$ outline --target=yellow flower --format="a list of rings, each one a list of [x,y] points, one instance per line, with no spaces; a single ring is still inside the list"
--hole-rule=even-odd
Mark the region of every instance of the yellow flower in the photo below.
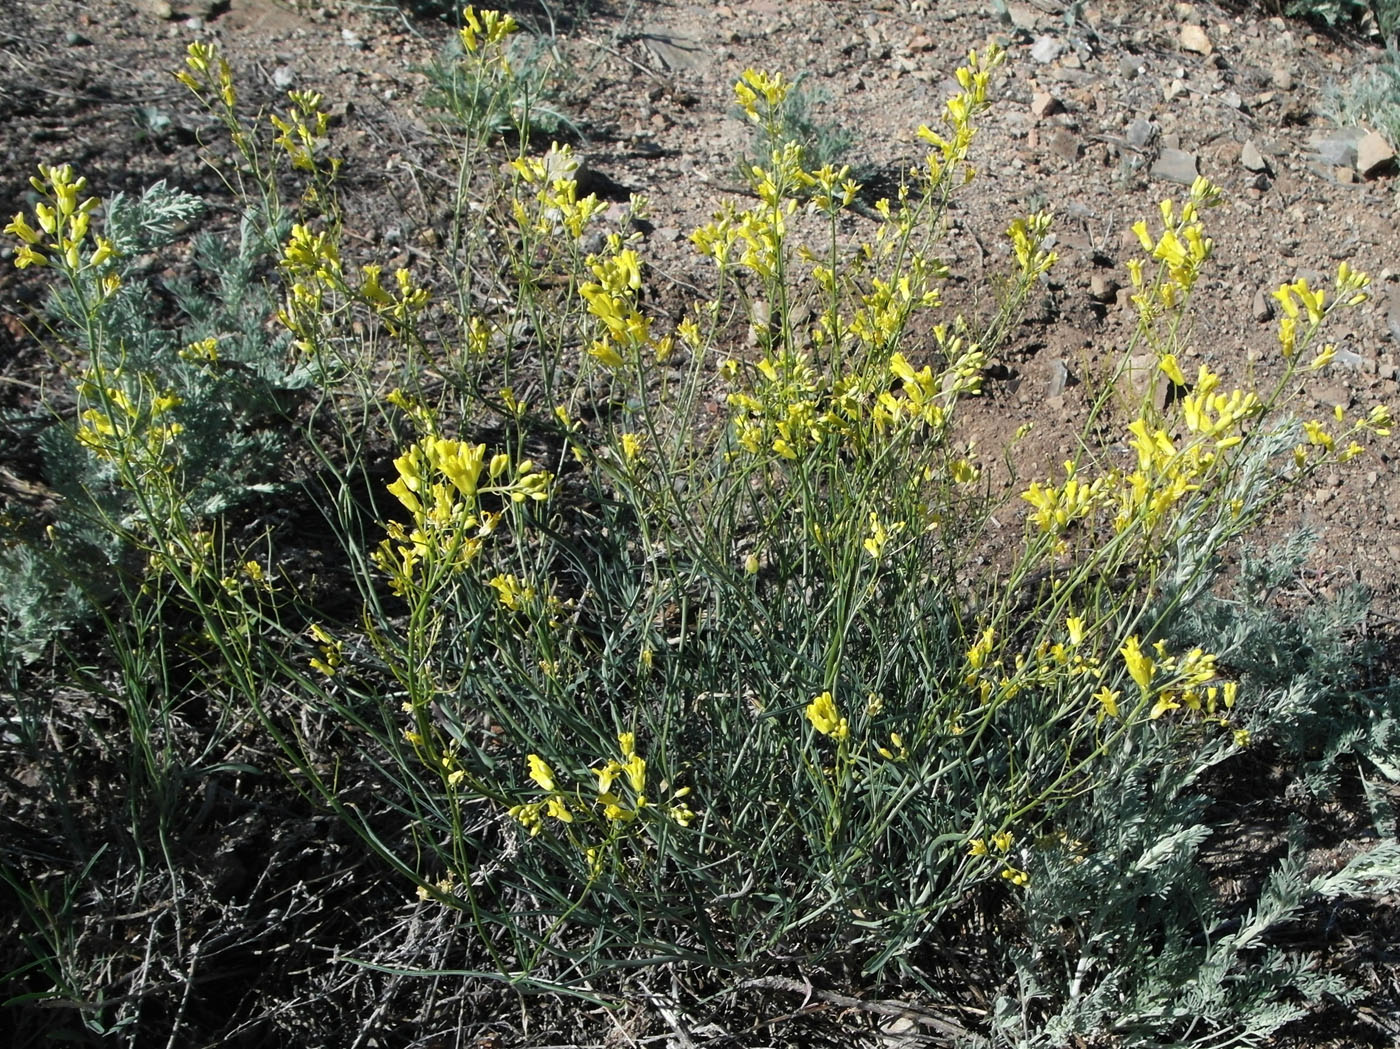
[[[1146,690],[1150,687],[1155,668],[1154,660],[1141,650],[1139,638],[1136,635],[1129,637],[1120,651],[1131,676],[1141,689]]]
[[[540,788],[546,791],[555,791],[554,775],[549,765],[535,753],[527,754],[527,761],[529,768],[529,776]]]
[[[1083,640],[1085,627],[1085,620],[1080,616],[1071,616],[1066,619],[1066,625],[1068,632],[1070,644],[1077,647]]]
[[[827,691],[816,697],[806,708],[806,716],[817,732],[843,742],[849,735],[848,719],[840,716],[831,693]]]

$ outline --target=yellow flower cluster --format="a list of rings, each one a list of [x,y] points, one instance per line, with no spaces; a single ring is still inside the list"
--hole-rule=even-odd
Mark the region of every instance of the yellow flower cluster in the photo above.
[[[110,240],[93,233],[91,252],[84,253],[84,242],[88,239],[91,216],[100,204],[96,197],[81,198],[86,188],[86,178],[75,177],[71,165],[39,166],[39,176],[30,178],[31,185],[44,198],[34,209],[36,228],[21,211],[3,230],[19,240],[19,248],[15,257],[15,266],[20,269],[56,263],[73,275],[91,271],[100,271],[115,253]],[[100,291],[104,297],[115,292],[120,283],[116,273],[101,274]]]
[[[1014,842],[1014,835],[1008,830],[1003,830],[992,835],[990,839],[976,837],[968,840],[969,856],[974,857],[990,856],[994,853],[1002,858],[1003,868],[1000,876],[1018,887],[1026,886],[1031,878],[1026,870],[1015,867],[1006,858]]]
[[[1326,288],[1311,289],[1306,279],[1301,278],[1291,283],[1285,283],[1272,294],[1284,312],[1279,324],[1278,337],[1285,359],[1291,361],[1300,346],[1306,346],[1329,314],[1337,308],[1357,306],[1368,300],[1369,277],[1344,261],[1339,264],[1332,300],[1328,305]],[[1335,353],[1335,347],[1326,347],[1309,365],[1314,371],[1328,364]],[[1299,319],[1305,319],[1307,326],[1300,334]]]
[[[1057,260],[1057,254],[1044,246],[1051,230],[1052,218],[1050,212],[1040,212],[1023,218],[1018,218],[1013,221],[1007,232],[1020,275],[1024,280],[1030,280],[1047,273]]]
[[[325,318],[325,307],[328,294],[344,290],[344,281],[338,247],[333,237],[325,231],[316,232],[304,224],[294,224],[280,261],[288,286],[285,304],[278,314],[278,320],[297,337],[298,348],[309,354],[315,346],[314,338]]]
[[[1213,243],[1205,234],[1199,216],[1201,208],[1217,206],[1221,199],[1220,189],[1202,177],[1198,177],[1190,188],[1187,198],[1178,212],[1172,200],[1163,200],[1160,206],[1163,231],[1154,241],[1144,220],[1132,226],[1143,248],[1159,265],[1155,279],[1150,280],[1144,275],[1144,261],[1135,259],[1127,263],[1134,290],[1133,301],[1138,308],[1142,325],[1148,325],[1164,312],[1174,309],[1187,297],[1197,281],[1201,268],[1212,253]]]
[[[128,392],[121,369],[114,369],[104,376],[92,371],[85,373],[76,386],[80,402],[91,405],[80,413],[75,439],[100,460],[130,468],[168,472],[175,466],[165,455],[184,426],[168,417],[182,402],[172,391],[156,392],[143,379],[140,394],[135,398]]]
[[[1201,715],[1206,721],[1225,726],[1229,724],[1224,712],[1234,708],[1239,686],[1235,681],[1220,681],[1216,665],[1217,656],[1196,648],[1181,656],[1170,655],[1164,642],[1158,641],[1148,650],[1143,649],[1141,639],[1135,635],[1128,637],[1119,651],[1129,675],[1137,685],[1143,698],[1154,700],[1148,719],[1155,720],[1171,711],[1185,708]],[[1243,745],[1248,739],[1248,732],[1236,732],[1236,740]],[[1118,693],[1113,693],[1115,707]]]
[[[752,392],[737,390],[728,394],[728,403],[735,411],[733,425],[739,445],[750,454],[757,455],[769,448],[784,459],[795,460],[823,439],[829,417],[822,407],[827,400],[827,386],[805,354],[780,351],[775,356],[762,358],[754,368]],[[732,362],[721,371],[732,377],[738,376],[738,365]]]
[[[849,736],[849,724],[847,719],[841,716],[830,691],[825,691],[813,699],[807,706],[805,711],[807,719],[818,732],[839,742],[845,741]]]
[[[596,280],[579,286],[579,295],[586,301],[588,311],[602,323],[602,333],[587,347],[587,353],[611,372],[638,361],[641,351],[649,347],[655,352],[660,352],[659,344],[652,343],[649,319],[637,307],[637,295],[642,285],[639,257],[634,250],[622,247],[622,238],[614,233],[608,240],[609,254],[601,257],[591,256],[587,263]]]
[[[1032,483],[1021,497],[1035,508],[1029,519],[1041,533],[1062,535],[1074,522],[1090,518],[1099,510],[1112,510],[1114,531],[1139,530],[1144,537],[1151,536],[1189,494],[1199,491],[1221,467],[1221,455],[1242,442],[1244,425],[1264,409],[1256,394],[1238,389],[1220,393],[1221,379],[1202,364],[1193,385],[1188,385],[1173,355],[1167,353],[1159,362],[1159,369],[1178,387],[1192,391],[1179,399],[1182,436],[1175,440],[1167,430],[1140,417],[1128,425],[1128,443],[1136,458],[1135,468],[1129,471],[1112,471],[1087,482],[1078,478],[1074,462],[1064,463],[1065,481],[1059,486]]]
[[[525,459],[512,466],[509,454],[499,453],[486,462],[486,447],[429,435],[393,461],[399,477],[387,488],[413,516],[410,526],[394,520],[386,526],[387,536],[373,556],[376,563],[389,575],[392,589],[402,595],[443,569],[455,573],[473,562],[498,522],[501,512],[482,509],[480,499],[489,494],[504,502],[542,501],[549,496],[552,475]]]
[[[991,71],[1004,61],[1005,52],[994,44],[981,54],[975,50],[970,51],[967,64],[955,72],[961,90],[947,101],[942,117],[945,133],[936,132],[925,125],[918,127],[917,135],[935,149],[926,155],[924,167],[912,169],[914,176],[932,186],[940,183],[946,174],[961,168],[963,183],[970,182],[976,173],[967,160],[975,130],[972,119],[987,107],[987,92]]]
[[[987,361],[986,355],[976,343],[965,343],[963,335],[950,335],[948,326],[939,324],[933,329],[941,357],[950,363],[945,371],[935,376],[930,365],[916,371],[901,352],[893,353],[888,360],[889,373],[901,383],[899,393],[883,389],[876,401],[873,420],[880,429],[907,419],[918,420],[935,432],[935,436],[941,435],[953,405],[959,397],[980,395]]]
[[[578,162],[569,146],[553,143],[543,157],[520,157],[510,163],[517,187],[530,188],[532,200],[530,206],[517,194],[512,203],[514,219],[521,229],[549,235],[564,231],[575,241],[582,237],[588,224],[607,207],[593,193],[579,199],[577,181]]]
[[[364,265],[362,269],[363,278],[358,291],[363,300],[368,303],[385,322],[391,334],[395,334],[426,308],[429,301],[429,295],[426,289],[413,284],[410,272],[402,267],[396,269],[394,274],[395,291],[391,292],[385,289],[380,282],[381,267],[377,265]]]
[[[286,119],[271,113],[269,119],[278,132],[273,143],[284,149],[294,168],[318,174],[317,153],[323,148],[329,126],[329,115],[323,107],[324,97],[318,92],[292,90],[288,94],[292,107]],[[324,173],[332,178],[338,170],[341,162],[338,158],[330,158]]]
[[[636,750],[634,733],[625,732],[618,735],[620,758],[609,758],[589,770],[596,779],[591,802],[583,802],[583,791],[567,792],[560,788],[554,769],[537,754],[526,755],[529,777],[546,797],[512,806],[508,813],[534,836],[542,830],[547,817],[565,824],[573,824],[576,818],[590,819],[600,816],[605,825],[624,825],[632,823],[647,810],[656,811],[681,827],[688,827],[697,815],[683,800],[691,794],[689,787],[674,791],[668,801],[659,805],[647,797],[647,762]]]
[[[458,34],[463,48],[469,54],[476,55],[488,48],[500,48],[507,37],[517,31],[519,27],[511,14],[503,14],[495,10],[484,9],[479,12],[472,6],[467,6],[463,13],[463,25]],[[509,69],[502,49],[499,60],[505,70]]]
[[[213,44],[205,44],[197,41],[188,44],[186,56],[186,69],[174,73],[175,78],[202,99],[208,96],[218,97],[227,111],[232,111],[237,102],[231,67]]]
[[[319,624],[313,622],[308,629],[321,653],[319,657],[313,657],[309,662],[310,667],[328,678],[334,677],[338,674],[343,663],[343,642],[335,637]]]

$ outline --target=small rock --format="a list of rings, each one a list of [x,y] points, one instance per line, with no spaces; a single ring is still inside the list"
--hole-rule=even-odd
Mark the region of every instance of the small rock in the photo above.
[[[1323,164],[1334,167],[1345,166],[1352,167],[1358,162],[1358,144],[1367,137],[1367,133],[1363,128],[1352,127],[1335,129],[1314,134],[1310,139],[1310,145]]]
[[[1205,56],[1212,54],[1214,48],[1203,28],[1194,24],[1181,25],[1179,37],[1180,45],[1183,50]]]
[[[1266,173],[1271,170],[1269,162],[1259,150],[1252,140],[1245,142],[1241,149],[1240,163],[1246,170],[1257,173]]]
[[[1352,167],[1346,165],[1337,165],[1332,170],[1332,176],[1338,183],[1345,184],[1355,184],[1358,180],[1356,172]]]
[[[271,78],[274,86],[279,90],[285,91],[291,87],[295,81],[295,75],[293,71],[289,66],[283,65],[279,65],[272,71]]]
[[[1151,169],[1151,177],[1166,181],[1190,186],[1199,175],[1198,162],[1195,155],[1178,149],[1163,149]]]
[[[1030,53],[1033,60],[1041,64],[1048,64],[1054,61],[1064,50],[1063,43],[1051,35],[1044,35],[1037,39],[1032,46]]]
[[[1368,360],[1353,350],[1343,347],[1338,347],[1335,352],[1332,362],[1332,366],[1356,372],[1373,373],[1375,369],[1374,362]]]
[[[1400,342],[1400,285],[1395,285],[1388,291],[1388,306],[1386,318],[1387,326],[1391,336],[1396,342]]]
[[[1047,384],[1047,397],[1054,398],[1062,395],[1067,386],[1073,385],[1076,381],[1064,360],[1057,359],[1049,363],[1050,375]]]
[[[341,29],[341,40],[344,45],[354,50],[360,50],[364,49],[365,45],[363,41],[354,30],[346,27]]]
[[[1156,136],[1158,130],[1155,124],[1143,119],[1137,118],[1130,123],[1126,131],[1126,141],[1132,148],[1140,150],[1146,148]]]
[[[1127,80],[1133,80],[1141,73],[1142,67],[1138,58],[1130,54],[1125,54],[1120,57],[1119,61],[1120,75]]]
[[[1056,130],[1052,135],[1049,142],[1049,151],[1067,162],[1072,162],[1078,159],[1081,147],[1078,137],[1068,130],[1062,128]]]
[[[1178,78],[1174,78],[1163,90],[1163,95],[1164,101],[1170,102],[1187,93],[1188,90],[1184,81]]]
[[[1006,11],[1013,27],[1025,31],[1032,31],[1036,27],[1037,19],[1037,12],[1027,4],[1021,3],[1008,3],[1006,7]]]
[[[1229,90],[1224,93],[1221,97],[1221,101],[1227,106],[1238,111],[1243,111],[1245,108],[1245,103],[1243,98],[1237,91]]]
[[[1376,131],[1371,131],[1356,144],[1356,169],[1364,178],[1373,178],[1385,170],[1394,166],[1395,153],[1386,139]]]
[[[1290,91],[1294,88],[1295,82],[1292,72],[1285,68],[1277,67],[1271,71],[1270,78],[1271,83],[1274,88],[1280,91]]]
[[[1252,304],[1252,316],[1258,322],[1266,322],[1272,319],[1274,311],[1270,295],[1261,289],[1255,293]]]
[[[1120,287],[1114,279],[1104,274],[1095,273],[1091,276],[1090,287],[1091,298],[1100,303],[1107,304],[1115,301]]]
[[[1031,106],[1031,112],[1038,118],[1043,118],[1062,111],[1063,107],[1059,100],[1048,92],[1034,91]]]
[[[1156,354],[1137,354],[1129,359],[1123,375],[1129,385],[1125,392],[1131,397],[1146,398],[1159,412],[1165,408],[1171,383],[1158,367],[1158,358]]]
[[[1313,399],[1321,406],[1332,408],[1339,406],[1344,410],[1350,407],[1352,402],[1352,393],[1343,385],[1330,385],[1316,390],[1313,394]]]
[[[72,46],[88,46],[92,43],[90,39],[75,31],[68,31],[65,36],[66,43]]]
[[[160,20],[172,20],[175,16],[174,9],[169,0],[144,0],[140,7],[149,15]]]

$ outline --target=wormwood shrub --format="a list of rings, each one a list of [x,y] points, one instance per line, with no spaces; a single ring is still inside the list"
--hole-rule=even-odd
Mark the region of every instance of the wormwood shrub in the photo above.
[[[1211,906],[1193,862],[1207,834],[1202,777],[1258,740],[1288,739],[1277,690],[1299,691],[1290,718],[1311,720],[1311,665],[1274,669],[1238,658],[1269,629],[1211,600],[1220,553],[1248,534],[1285,492],[1390,433],[1388,410],[1299,421],[1287,414],[1296,377],[1332,359],[1320,333],[1330,314],[1365,300],[1366,277],[1342,263],[1330,289],[1296,281],[1278,289],[1283,377],[1270,389],[1231,388],[1206,364],[1189,377],[1178,362],[1195,284],[1212,251],[1203,218],[1220,193],[1203,179],[1136,228],[1144,256],[1128,264],[1140,321],[1121,362],[1149,353],[1172,398],[1120,404],[1115,372],[1099,391],[1085,435],[1120,427],[1123,446],[1086,439],[1058,476],[1029,484],[1025,532],[1010,572],[990,575],[967,556],[996,503],[958,418],[1053,256],[1048,213],[1009,224],[1010,267],[991,316],[961,317],[943,306],[938,246],[949,201],[975,179],[970,150],[1000,52],[971,53],[937,126],[917,129],[927,153],[865,226],[848,212],[860,189],[847,169],[809,166],[799,143],[784,141],[749,169],[750,197],[725,203],[690,240],[715,269],[710,293],[670,318],[651,312],[639,237],[579,190],[568,148],[514,155],[502,180],[491,143],[468,133],[461,158],[461,222],[444,275],[394,273],[344,258],[319,97],[297,95],[275,141],[309,184],[279,251],[276,318],[319,389],[312,424],[342,442],[305,441],[322,474],[305,492],[337,530],[361,610],[338,618],[290,585],[299,569],[274,547],[256,571],[197,540],[220,507],[188,512],[171,413],[155,385],[130,422],[76,442],[112,459],[122,497],[159,509],[149,585],[201,624],[200,681],[214,703],[254,711],[301,787],[319,795],[425,900],[460,913],[480,938],[468,974],[579,993],[606,970],[681,962],[742,971],[790,961],[935,986],[949,962],[939,931],[966,922],[993,928],[980,963],[1017,981],[979,1035],[1027,1042],[1104,1031],[1205,1045],[1251,1040],[1296,1014],[1294,994],[1345,993],[1277,951],[1258,969],[1265,934],[1313,893],[1334,894],[1394,883],[1397,856],[1377,849],[1331,877],[1306,882],[1290,859],[1244,917]],[[17,217],[8,230],[71,281],[104,249],[73,208]],[[234,111],[232,81],[215,52],[195,44],[182,79],[218,114],[255,171],[261,131]],[[462,40],[468,77],[509,77],[510,18],[468,9]],[[736,86],[737,103],[758,128],[777,134],[789,83],[753,69]],[[347,495],[374,471],[361,449],[393,439],[392,479],[368,505]],[[337,776],[341,765],[370,770],[372,797]],[[275,214],[272,178],[258,180],[256,214]],[[1343,730],[1333,760],[1367,748]],[[1168,944],[1158,964],[1143,962],[1147,944]]]

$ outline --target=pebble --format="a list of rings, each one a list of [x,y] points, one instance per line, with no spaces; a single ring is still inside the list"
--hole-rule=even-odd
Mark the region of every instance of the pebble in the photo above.
[[[1063,359],[1057,359],[1050,362],[1049,367],[1050,374],[1047,384],[1047,397],[1054,398],[1062,396],[1066,387],[1074,384],[1076,380]]]
[[[1180,45],[1183,50],[1205,56],[1211,55],[1214,49],[1208,36],[1201,26],[1193,24],[1181,25],[1179,36]]]
[[[1364,177],[1373,178],[1387,168],[1392,167],[1395,160],[1395,153],[1385,138],[1375,131],[1371,131],[1356,144],[1356,170]]]
[[[1270,164],[1252,140],[1245,142],[1241,149],[1240,160],[1241,165],[1248,171],[1259,173],[1266,173],[1270,171]]]
[[[1263,289],[1259,289],[1254,295],[1252,305],[1252,316],[1258,322],[1263,323],[1272,319],[1274,312],[1272,300],[1272,296]]]
[[[1146,120],[1139,118],[1130,122],[1126,131],[1126,141],[1132,148],[1141,150],[1147,147],[1157,135],[1157,126]]]
[[[1332,361],[1333,366],[1353,371],[1359,371],[1369,373],[1374,372],[1375,368],[1374,363],[1369,361],[1361,355],[1350,349],[1344,348],[1337,348]]]
[[[1030,54],[1033,60],[1041,64],[1048,64],[1054,61],[1064,50],[1064,44],[1053,36],[1045,35],[1037,39],[1031,48]]]
[[[1038,118],[1043,118],[1061,112],[1063,107],[1059,100],[1053,95],[1047,92],[1034,91],[1031,106],[1031,112]]]
[[[295,75],[292,69],[286,65],[279,65],[273,71],[271,77],[274,86],[279,90],[286,90],[290,88],[295,81]]]
[[[172,20],[174,16],[174,10],[172,4],[166,0],[144,0],[141,6],[152,17],[162,20]]]
[[[1271,71],[1270,81],[1273,87],[1280,91],[1290,91],[1294,88],[1295,82],[1294,77],[1291,71],[1285,68],[1277,67]]]
[[[1090,295],[1095,301],[1106,304],[1116,301],[1119,285],[1112,277],[1099,273],[1095,273],[1091,276],[1090,285]]]
[[[1164,148],[1150,170],[1153,178],[1190,186],[1199,175],[1197,156],[1179,149],[1168,149]]]

